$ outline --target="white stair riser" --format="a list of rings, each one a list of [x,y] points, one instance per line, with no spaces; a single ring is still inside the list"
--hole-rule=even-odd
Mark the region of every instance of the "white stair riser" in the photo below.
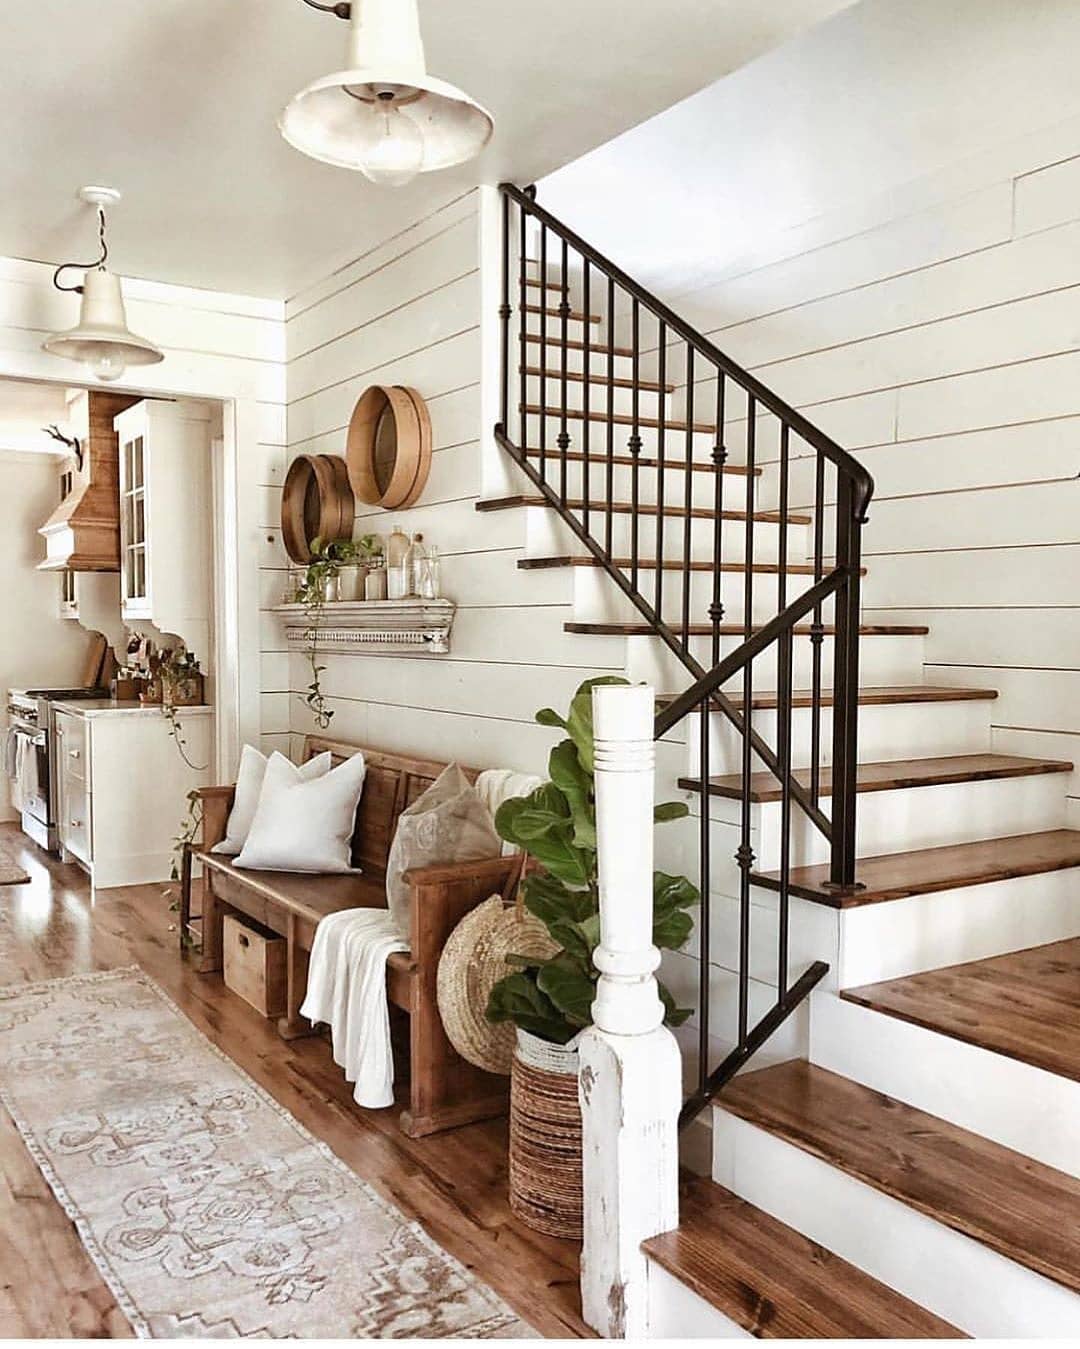
[[[606,351],[589,350],[589,368],[591,373],[598,376],[630,379],[633,374],[633,363],[631,357],[617,354],[610,359]],[[553,331],[549,328],[545,368],[549,371],[561,372],[563,366],[563,351],[552,341]],[[584,348],[566,348],[565,363],[567,371],[583,372],[585,365]],[[535,368],[540,368],[541,344],[537,341],[527,341],[525,345],[527,364]],[[594,331],[593,338],[598,345],[604,342],[604,337],[597,337]],[[639,378],[652,378],[643,372],[639,371]]]
[[[606,450],[604,441],[594,436],[591,442],[589,470],[581,460],[568,459],[566,465],[567,496],[576,499],[583,499],[586,477],[590,485],[589,501],[602,502],[608,500],[608,472],[604,457]],[[716,511],[716,476],[711,473],[692,471],[690,479],[690,501],[695,507]],[[638,499],[642,505],[653,505],[659,501],[659,469],[653,464],[640,464],[637,471]],[[634,471],[630,464],[612,463],[610,496],[612,500],[629,502],[633,499]],[[666,505],[681,507],[688,498],[685,469],[666,467],[664,473],[664,496]],[[743,476],[724,475],[721,509],[744,511],[746,506],[746,480]],[[549,437],[542,476],[557,492],[561,489],[562,469],[559,453],[553,438]],[[742,522],[725,520],[723,526],[724,533],[746,528]],[[536,452],[528,457],[530,465],[540,472],[540,455]],[[616,442],[615,454],[626,454],[625,443]],[[581,440],[575,436],[575,452],[581,452]],[[801,562],[806,560],[803,554],[791,560]],[[531,441],[529,448],[537,450],[539,445]]]
[[[585,551],[572,530],[561,520],[554,508],[530,507],[526,524],[526,550],[531,557]],[[754,560],[758,562],[778,562],[780,525],[767,521],[758,521],[754,530]],[[691,558],[712,560],[714,541],[714,523],[712,519],[695,517],[690,520]],[[682,517],[665,516],[663,522],[663,558],[678,561],[684,556],[686,520]],[[727,521],[722,534],[722,556],[725,561],[744,561],[745,524]],[[612,551],[617,556],[630,556],[632,517],[627,513],[612,513]],[[639,556],[657,557],[657,516],[638,516],[637,528]],[[789,526],[788,552],[791,561],[805,558],[805,526]],[[603,510],[590,510],[588,530],[601,544],[606,543],[606,517]]]
[[[918,634],[865,636],[860,643],[860,675],[864,687],[923,683],[924,636]],[[680,692],[693,682],[684,665],[655,637],[641,636],[629,639],[627,664],[632,680],[650,683],[661,692]],[[813,674],[812,644],[808,635],[797,635],[793,640],[794,683],[797,688],[811,688]],[[777,683],[775,648],[770,648],[754,660],[754,686],[760,690],[775,690]],[[834,639],[826,635],[821,645],[821,685],[827,689],[833,685]],[[706,668],[712,665],[710,640],[703,637],[691,639],[691,654]],[[740,636],[721,638],[721,657],[725,656],[743,644]]]
[[[970,842],[1064,826],[1066,776],[1050,774],[859,793],[857,812],[857,855],[872,856]],[[756,869],[771,871],[779,867],[781,803],[768,801],[750,807]],[[792,806],[791,865],[805,865],[828,861],[829,844],[796,806]],[[732,853],[736,844],[730,841],[739,824],[740,802],[713,796],[710,803],[721,853],[726,845]],[[822,799],[823,813],[831,817],[832,803],[828,797]],[[692,812],[697,810],[697,795],[689,798]]]
[[[560,410],[563,403],[563,386],[558,373],[549,374],[545,381],[537,374],[525,375],[526,400],[529,405],[542,405]],[[662,401],[667,418],[676,417],[670,408],[671,399],[669,395],[661,400],[660,391],[638,387],[638,412],[640,417],[657,418]],[[607,412],[609,408],[609,387],[605,375],[589,382],[589,406],[592,413]],[[633,389],[617,384],[611,390],[611,409],[616,414],[633,415]],[[568,378],[566,384],[566,405],[568,409],[584,409],[585,381]],[[593,449],[606,442],[606,422],[600,431],[593,434]],[[534,368],[539,368],[535,361],[529,363]]]
[[[1080,1298],[1062,1287],[764,1131],[717,1108],[714,1121],[714,1178],[746,1199],[968,1333],[986,1337],[1074,1337],[1080,1335]]]
[[[649,1339],[706,1339],[753,1338],[748,1332],[720,1312],[652,1259],[647,1259]]]
[[[584,621],[613,622],[636,622],[639,611],[601,567],[576,568],[575,615]],[[779,609],[778,578],[776,574],[758,573],[753,576],[752,613],[753,622],[764,623],[775,617]],[[745,572],[720,572],[720,598],[726,622],[740,622],[745,614]],[[710,572],[690,572],[690,622],[707,624],[714,597],[714,575]],[[660,600],[665,621],[673,628],[682,622],[684,588],[682,572],[664,568]],[[639,567],[637,587],[651,604],[655,604],[657,568]],[[787,580],[787,603],[791,602],[813,584],[813,577],[789,573]],[[823,611],[825,624],[831,623],[831,602]],[[624,567],[622,573],[629,581],[632,571]]]
[[[811,1004],[810,1061],[1073,1176],[1080,1177],[1080,1083],[1007,1057],[843,1000],[830,993],[814,993]]]
[[[990,752],[990,702],[983,701],[941,703],[863,704],[858,711],[859,757],[863,762],[870,762]],[[718,711],[710,716],[709,774],[714,775],[741,772],[741,738],[728,718]],[[792,712],[792,765],[798,769],[811,763],[813,713],[810,708],[795,708]],[[775,750],[778,742],[778,713],[774,710],[758,710],[753,714],[753,726]],[[820,763],[832,763],[833,708],[824,706],[820,713]],[[697,775],[700,759],[700,737],[696,715],[687,729],[690,774]],[[741,691],[737,678],[729,686],[732,692]],[[765,768],[755,754],[754,771]]]
[[[549,415],[542,419],[539,414],[529,414],[527,421],[530,447],[539,446],[541,433],[540,422],[545,421],[546,445],[553,450],[557,450],[557,438],[561,430],[561,415],[557,412],[549,410]],[[715,438],[712,432],[698,430],[690,434],[691,456],[694,461],[706,464],[711,463]],[[665,457],[685,459],[688,438],[685,430],[666,428],[663,439]],[[639,424],[638,434],[641,442],[641,451],[645,456],[658,455],[660,443],[660,428]],[[591,418],[590,439],[590,453],[595,454],[607,444],[607,421],[598,415]],[[627,453],[633,430],[631,423],[615,423],[612,437],[615,453]],[[567,421],[567,433],[570,438],[569,450],[582,451],[584,419],[569,417]]]
[[[1005,879],[990,883],[851,908],[841,913],[841,957],[837,980],[842,989],[1004,954],[1080,936],[1080,867],[1056,872]]]

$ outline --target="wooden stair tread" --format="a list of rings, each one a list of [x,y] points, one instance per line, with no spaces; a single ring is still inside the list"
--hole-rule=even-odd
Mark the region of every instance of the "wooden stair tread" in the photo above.
[[[720,1107],[998,1253],[1074,1291],[1080,1291],[1080,1180],[838,1075],[802,1061],[793,1061],[735,1077],[718,1098]]]
[[[540,278],[526,277],[525,284],[530,287],[539,288],[561,292],[567,291],[570,288],[566,282],[549,280],[545,281]]]
[[[631,623],[572,621],[564,624],[564,631],[596,635],[637,636],[656,636],[654,627],[645,622]],[[860,626],[859,633],[863,636],[893,636],[926,635],[930,629],[923,625],[875,624]],[[745,635],[745,625],[738,623],[719,624],[720,635]],[[690,636],[711,636],[713,632],[712,624],[692,623],[689,630]],[[811,635],[810,625],[797,625],[792,631],[799,636]],[[834,636],[835,628],[830,625],[823,625],[822,630],[825,636]],[[763,625],[756,624],[751,627],[751,632],[759,631]]]
[[[563,317],[558,308],[554,308],[533,304],[525,304],[525,313],[534,314],[543,314],[553,318],[560,324]],[[593,314],[586,315],[583,311],[571,310],[566,316],[569,321],[589,322],[595,325],[601,321],[601,316]],[[548,341],[553,344],[558,344],[558,339],[561,335],[549,329],[548,336]]]
[[[632,378],[620,377],[608,378],[607,374],[594,374],[590,372],[589,385],[611,385],[617,387],[631,389],[635,386]],[[529,376],[539,377],[545,374],[547,379],[562,380],[564,372],[560,369],[551,369],[543,370],[538,366],[519,367],[519,372]],[[649,380],[639,379],[638,388],[643,391],[654,392],[673,392],[676,386],[671,383],[660,384]],[[565,376],[568,382],[584,383],[584,372],[566,370]]]
[[[685,433],[688,429],[694,432],[712,435],[715,431],[715,423],[697,422],[690,424],[680,419],[663,419],[664,430],[675,433]],[[606,408],[590,407],[589,420],[633,427],[635,423],[633,415],[629,413],[612,413],[609,417]],[[527,404],[517,409],[531,415],[545,415],[551,417],[563,417],[562,407],[534,404]],[[657,429],[661,426],[660,419],[646,416],[638,416],[637,423],[638,428]],[[585,420],[584,409],[567,407],[565,414],[568,420]]]
[[[830,877],[828,864],[792,868],[790,879],[790,893],[831,907],[847,908],[1060,870],[1080,866],[1080,831],[1064,829],[858,859],[855,875],[865,888],[850,894],[838,895],[824,888]],[[779,872],[753,873],[753,882],[777,890],[779,883]]]
[[[554,505],[544,496],[521,493],[506,497],[482,500],[476,503],[476,510],[486,512],[529,506],[550,508]],[[752,516],[756,522],[778,524],[784,523],[778,511],[758,511]],[[688,515],[695,519],[715,520],[716,512],[709,508],[691,508]],[[610,508],[614,514],[631,514],[634,509],[632,502],[611,502]],[[684,507],[664,506],[663,517],[685,518],[688,513]],[[725,509],[721,514],[722,519],[746,522],[746,512]],[[655,504],[638,504],[637,511],[639,515],[654,516],[660,513]],[[788,513],[787,525],[810,524],[810,517]],[[609,508],[607,503],[589,501],[589,511],[595,514],[604,514]],[[585,504],[581,498],[567,498],[566,509],[582,510]],[[549,451],[549,457],[557,459],[558,453]]]
[[[1080,939],[1072,939],[846,990],[840,996],[857,1004],[1076,1081],[1080,1080]],[[1080,850],[1073,842],[1074,865],[1080,865]],[[1075,840],[1080,841],[1080,832],[1072,830]]]
[[[681,1185],[679,1228],[642,1243],[649,1257],[754,1337],[842,1339],[885,1338],[965,1338],[960,1331],[821,1246],[713,1182],[695,1178]]]
[[[859,706],[875,706],[993,700],[997,698],[997,690],[926,685],[871,687],[860,689]],[[776,691],[752,695],[751,706],[753,710],[776,710],[779,701]],[[813,705],[813,690],[795,690],[792,695],[792,708],[807,708]],[[821,690],[821,705],[827,707],[833,706],[833,694],[831,690]],[[656,699],[661,706],[672,702],[678,694],[662,694]],[[742,693],[729,694],[729,699],[738,709],[743,707]]]
[[[857,771],[857,791],[864,792],[903,789],[1071,772],[1074,765],[1063,761],[992,754],[973,754],[932,758],[876,762],[859,765]],[[769,771],[751,774],[751,801],[772,802],[782,799],[779,784]],[[710,794],[741,800],[741,774],[709,778]],[[831,784],[831,767],[822,767],[820,777],[820,789],[823,796],[829,795]],[[807,789],[810,785],[810,769],[799,769],[793,775]],[[680,779],[680,786],[698,791],[701,785],[696,779]]]
[[[720,468],[709,461],[691,461],[691,472],[716,474],[719,470],[727,475],[749,476],[751,472],[745,465],[727,463]],[[603,469],[608,463],[607,451],[599,447],[587,456],[593,467]],[[642,454],[637,457],[639,469],[659,469],[659,459],[650,455]],[[685,472],[687,462],[682,459],[670,459],[665,455],[664,470]],[[628,453],[614,453],[610,463],[621,466],[633,466],[635,459]],[[582,462],[587,458],[583,452],[568,450],[566,457],[569,462]],[[548,462],[562,458],[559,449],[549,447],[543,452]],[[524,452],[527,458],[538,458],[542,455],[539,447],[529,447]],[[756,466],[752,471],[754,477],[760,476],[764,470]]]
[[[520,569],[531,570],[541,570],[571,567],[600,567],[600,561],[590,555],[553,555],[541,557],[520,559],[517,564]],[[798,564],[789,564],[786,569],[789,574],[813,576],[815,570],[812,565]],[[756,563],[751,565],[755,574],[778,574],[779,566],[775,563]],[[719,565],[722,572],[746,573],[746,564],[739,562],[724,562]],[[705,561],[691,561],[690,571],[713,573],[714,563]],[[682,571],[685,565],[681,558],[663,561],[663,570]],[[655,570],[658,566],[655,558],[638,558],[639,570]],[[611,564],[618,568],[629,569],[633,566],[631,558],[613,558]]]
[[[589,353],[606,356],[610,354],[617,357],[632,358],[634,354],[632,349],[617,346],[612,348],[589,341]],[[574,350],[584,350],[585,344],[581,339],[568,339],[566,343],[562,342],[560,333],[557,345],[560,348],[564,346]],[[540,334],[536,333],[526,332],[525,337],[526,342],[537,344],[541,342]],[[556,346],[551,334],[547,338],[547,345]]]

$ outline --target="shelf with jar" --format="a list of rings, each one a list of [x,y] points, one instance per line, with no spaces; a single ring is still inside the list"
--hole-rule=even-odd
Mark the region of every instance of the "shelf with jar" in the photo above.
[[[307,566],[291,569],[282,603],[272,609],[281,618],[289,648],[316,648],[321,651],[446,655],[457,605],[442,596],[438,549],[426,546],[420,533],[410,537],[397,528],[385,540],[373,534],[354,540],[312,543],[312,560]]]

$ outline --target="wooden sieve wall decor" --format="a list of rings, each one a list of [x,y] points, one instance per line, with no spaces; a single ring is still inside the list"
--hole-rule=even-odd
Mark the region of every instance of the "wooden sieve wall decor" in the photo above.
[[[391,510],[415,504],[425,487],[431,467],[431,428],[429,414],[424,400],[416,390],[402,386],[375,385],[368,388],[356,403],[348,428],[346,454],[349,480],[356,497],[363,503]]]
[[[312,543],[317,539],[328,541],[352,538],[355,503],[344,458],[331,455],[301,455],[290,464],[284,485],[281,512],[282,533],[286,551],[293,562],[305,564],[312,562]]]

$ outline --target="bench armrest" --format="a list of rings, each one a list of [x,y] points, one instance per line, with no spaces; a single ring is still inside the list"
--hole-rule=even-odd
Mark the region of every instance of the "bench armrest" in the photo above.
[[[203,812],[201,848],[207,851],[226,837],[227,824],[234,800],[235,790],[233,785],[203,787],[197,789]]]
[[[424,978],[434,986],[439,957],[450,934],[465,915],[493,894],[500,894],[519,863],[517,856],[487,858],[475,861],[411,868],[403,874],[411,893],[411,957]]]

